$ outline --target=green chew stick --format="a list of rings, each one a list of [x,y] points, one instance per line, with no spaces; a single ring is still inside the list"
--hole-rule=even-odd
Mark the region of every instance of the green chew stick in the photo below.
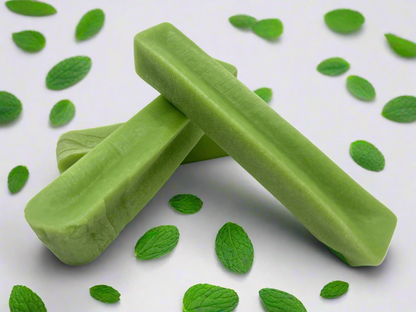
[[[387,252],[397,221],[396,215],[367,192],[306,138],[280,116],[248,88],[219,65],[193,42],[171,24],[163,23],[135,35],[135,64],[137,74],[162,94],[196,124],[291,211],[317,239],[332,249],[351,266],[375,266],[382,262]]]

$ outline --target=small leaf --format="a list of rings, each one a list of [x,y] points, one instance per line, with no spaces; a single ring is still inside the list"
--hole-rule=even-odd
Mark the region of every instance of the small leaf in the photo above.
[[[62,100],[55,104],[50,113],[49,117],[52,124],[56,126],[60,126],[64,125],[68,123],[72,120],[75,115],[75,107],[73,103],[68,100]]]
[[[397,122],[403,123],[407,123],[412,122],[416,120],[416,97],[412,96],[402,96],[395,98],[387,103],[384,107],[381,115],[390,120]]]
[[[95,35],[100,31],[104,24],[105,17],[104,12],[100,9],[96,9],[88,12],[82,17],[76,28],[76,39],[80,41],[85,40]]]
[[[306,312],[306,308],[304,306],[297,298],[290,294],[276,289],[268,288],[264,288],[259,291],[260,297],[267,311],[272,312]]]
[[[321,291],[320,296],[327,299],[331,299],[336,298],[344,294],[348,291],[349,285],[348,283],[341,281],[334,281],[330,283],[329,283],[323,287]]]
[[[97,285],[90,288],[90,295],[95,299],[105,303],[110,303],[110,304],[118,302],[120,299],[121,294],[115,289],[113,287],[105,285]]]
[[[29,175],[29,172],[26,166],[18,166],[14,168],[13,168],[9,174],[8,177],[8,187],[10,192],[12,193],[16,193],[20,191],[23,187],[28,179]]]
[[[254,254],[253,246],[249,237],[242,227],[234,223],[228,222],[218,232],[215,243],[215,249],[218,257],[225,267],[231,271],[239,274],[243,274],[248,272],[253,264]]]
[[[42,2],[26,0],[12,0],[5,3],[9,10],[22,15],[31,16],[48,16],[57,13],[56,9],[52,6],[46,3]]]
[[[77,56],[69,58],[62,61],[53,67],[48,73],[46,79],[46,84],[49,89],[54,90],[60,90],[65,89],[75,84],[84,78],[88,73],[92,65],[92,62],[90,58],[86,56]]]
[[[416,57],[416,43],[410,41],[399,37],[392,34],[385,34],[386,39],[388,40],[389,44],[394,51],[401,56],[410,58],[412,57]]]
[[[238,28],[247,29],[251,29],[253,25],[257,22],[257,19],[251,16],[245,15],[237,15],[230,17],[229,20],[232,25]]]
[[[255,93],[262,99],[267,103],[270,102],[270,101],[272,97],[272,89],[264,87],[256,90],[253,92]]]
[[[234,311],[239,302],[239,298],[237,294],[234,290],[212,285],[208,284],[198,284],[189,288],[186,292],[183,299],[183,312],[229,312]]]
[[[20,114],[22,110],[22,105],[19,99],[17,98],[12,94],[5,91],[0,91],[0,123],[4,123],[12,121],[16,119]]]
[[[384,169],[385,165],[385,159],[382,153],[372,144],[363,140],[359,140],[352,143],[350,147],[350,154],[353,159],[357,164],[366,169],[372,171],[380,171]]]
[[[186,214],[194,214],[198,212],[202,208],[203,204],[202,200],[198,197],[194,195],[190,194],[179,194],[169,199],[169,204],[177,211]]]
[[[136,244],[135,248],[135,252],[136,258],[143,260],[155,259],[163,256],[170,252],[175,248],[178,243],[180,234],[176,226],[170,225],[163,225],[161,226],[155,227],[149,230],[140,238]]]
[[[46,41],[45,38],[40,32],[27,30],[29,31],[24,31],[12,34],[13,41],[22,49],[28,52],[37,52],[43,49],[45,46]]]
[[[19,285],[15,285],[12,290],[9,300],[9,304],[10,312],[47,312],[45,305],[42,300],[37,294],[27,287]]]
[[[259,21],[255,24],[253,25],[252,29],[254,33],[261,37],[269,40],[273,40],[279,37],[283,32],[283,26],[282,22],[278,19],[265,19]]]
[[[371,83],[366,80],[363,78],[356,76],[349,76],[347,79],[347,88],[350,92],[353,95],[357,98],[364,101],[370,101],[374,99],[376,95],[375,89],[374,88]]]
[[[333,57],[335,58],[330,58],[323,61],[317,66],[317,71],[324,75],[331,76],[338,76],[344,73],[349,70],[350,66],[350,65],[347,61],[343,59],[338,57]]]
[[[336,32],[343,33],[348,33],[356,31],[364,24],[365,20],[364,16],[359,12],[348,9],[338,9],[327,13],[324,17],[325,22],[330,29]]]

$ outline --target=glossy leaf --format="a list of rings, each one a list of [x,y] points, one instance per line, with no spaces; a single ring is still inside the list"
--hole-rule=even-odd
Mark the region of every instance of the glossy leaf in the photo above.
[[[76,39],[80,41],[88,39],[96,34],[100,31],[104,24],[105,16],[104,12],[100,9],[96,9],[88,12],[82,17],[76,28]]]
[[[416,121],[416,97],[412,96],[400,96],[395,98],[387,103],[384,107],[381,115],[388,119],[396,122],[405,123]]]
[[[65,89],[75,84],[84,78],[88,73],[92,65],[92,62],[90,58],[86,56],[75,56],[64,60],[59,63],[52,68],[47,75],[46,82],[47,87],[52,90],[60,90]]]
[[[55,104],[50,113],[49,117],[52,124],[56,126],[60,126],[64,125],[68,123],[72,120],[75,115],[75,107],[73,103],[71,101],[67,100],[62,100]]]
[[[336,32],[343,33],[349,33],[354,32],[360,29],[363,24],[364,24],[365,20],[364,16],[359,12],[348,9],[338,9],[327,13],[324,18],[325,22],[330,29]]]
[[[344,73],[349,70],[350,66],[350,65],[347,61],[343,59],[338,57],[333,57],[335,58],[330,58],[323,61],[317,66],[317,71],[324,75],[331,76],[338,76]]]
[[[245,29],[251,29],[253,25],[257,22],[257,19],[251,16],[245,15],[237,15],[230,17],[229,20],[232,25],[238,28]]]
[[[376,94],[375,90],[371,83],[366,80],[365,79],[358,76],[349,76],[347,79],[347,88],[350,92],[352,95],[361,100],[366,101],[371,101],[375,98]]]
[[[253,25],[252,29],[254,33],[261,37],[269,40],[273,40],[279,37],[280,37],[283,32],[283,23],[278,19],[265,19],[259,21],[255,24]]]
[[[48,16],[57,13],[56,9],[52,6],[46,3],[37,1],[25,0],[12,0],[5,3],[9,10],[15,13],[28,16]]]
[[[35,31],[32,31],[28,30],[29,31],[24,31],[12,34],[13,41],[22,49],[28,52],[37,52],[41,50],[45,47],[46,41],[45,37],[39,32]]]

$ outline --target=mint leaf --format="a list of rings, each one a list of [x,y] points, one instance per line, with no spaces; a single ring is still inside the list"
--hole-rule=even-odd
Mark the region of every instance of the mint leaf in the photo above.
[[[15,285],[12,290],[9,300],[9,304],[10,312],[47,312],[45,305],[40,297],[34,292],[27,287],[19,285]]]
[[[16,119],[20,114],[22,110],[22,105],[19,99],[17,98],[12,94],[5,91],[0,91],[0,123],[4,123],[12,121]]]
[[[76,39],[80,41],[85,40],[95,35],[100,31],[104,24],[105,17],[104,12],[100,9],[96,9],[88,12],[82,17],[76,28]]]
[[[29,171],[28,171],[27,167],[23,166],[19,165],[21,166],[17,166],[11,170],[8,176],[8,187],[10,192],[12,193],[16,193],[20,191],[23,187],[28,179],[29,175]]]
[[[341,260],[346,264],[349,265],[348,261],[346,259],[342,254],[337,251],[326,245],[329,249],[332,252]]]
[[[390,120],[397,122],[403,123],[407,123],[412,122],[416,120],[416,97],[412,96],[402,96],[395,98],[387,103],[384,107],[381,115]]]
[[[270,101],[272,97],[272,89],[264,87],[256,90],[253,92],[255,93],[267,103],[270,102]]]
[[[90,288],[90,295],[95,299],[105,303],[110,303],[110,304],[118,302],[120,299],[121,294],[115,289],[113,287],[105,285],[97,285]]]
[[[317,71],[324,75],[331,76],[338,76],[344,73],[349,70],[350,66],[350,65],[347,61],[343,59],[338,57],[333,57],[335,58],[330,58],[323,61],[317,66]]]
[[[247,273],[253,264],[254,254],[254,250],[250,239],[242,227],[234,223],[228,222],[218,231],[215,243],[215,249],[218,257],[225,267],[231,271],[240,274]]]
[[[272,312],[306,312],[306,308],[304,306],[297,298],[290,294],[276,289],[268,288],[264,288],[259,291],[260,297],[267,311]]]
[[[386,39],[387,39],[389,44],[394,51],[401,56],[406,57],[416,57],[416,43],[410,41],[397,36],[392,34],[385,34]]]
[[[56,9],[52,6],[46,3],[36,1],[24,0],[11,0],[13,1],[8,1],[4,4],[8,7],[8,9],[15,13],[28,16],[45,16],[52,15],[57,13]]]
[[[194,214],[198,212],[202,208],[203,204],[202,200],[198,197],[194,195],[190,194],[179,194],[169,199],[169,204],[177,211],[186,214]]]
[[[47,75],[46,80],[46,84],[49,89],[54,90],[60,90],[65,89],[75,84],[84,78],[88,73],[92,65],[92,62],[90,58],[86,56],[75,56],[64,60],[59,63],[52,68]]]
[[[46,41],[45,38],[40,32],[27,30],[29,31],[24,31],[12,34],[13,41],[22,49],[28,52],[37,52],[43,49],[45,46]]]
[[[341,281],[334,281],[330,283],[324,286],[324,287],[321,291],[320,296],[327,299],[331,299],[336,298],[344,294],[348,291],[349,285],[347,282]]]
[[[183,312],[230,312],[234,310],[238,304],[239,298],[237,294],[234,290],[212,285],[208,284],[198,284],[189,288],[186,292],[183,299]]]
[[[229,20],[232,25],[238,28],[245,29],[251,29],[253,25],[257,22],[257,19],[251,16],[245,15],[237,15],[230,17]]]
[[[72,120],[75,115],[75,107],[73,103],[71,101],[67,100],[62,100],[55,104],[50,113],[49,117],[52,124],[56,126],[61,126],[66,124]]]
[[[375,89],[374,88],[371,83],[366,80],[365,79],[358,76],[349,76],[347,79],[347,88],[350,92],[353,95],[357,98],[364,101],[370,101],[374,99],[376,95]]]
[[[254,33],[261,37],[269,40],[273,40],[279,37],[283,32],[283,26],[282,22],[278,19],[266,19],[258,21],[256,24],[255,23],[252,27],[252,31],[253,29]]]
[[[357,164],[366,169],[372,171],[380,171],[384,169],[385,165],[385,159],[382,153],[372,144],[363,140],[359,140],[352,143],[350,147],[350,154],[352,158]]]
[[[135,252],[136,258],[143,260],[155,259],[163,256],[170,252],[175,248],[178,243],[180,234],[176,226],[170,225],[163,225],[161,226],[155,227],[149,230],[140,238],[136,244],[135,248]]]
[[[364,16],[359,12],[348,9],[338,9],[327,13],[324,17],[325,22],[330,29],[336,32],[343,33],[348,33],[356,31],[364,24],[365,20]]]

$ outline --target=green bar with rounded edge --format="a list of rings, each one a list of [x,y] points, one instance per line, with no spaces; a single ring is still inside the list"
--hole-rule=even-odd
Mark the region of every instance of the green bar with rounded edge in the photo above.
[[[385,257],[397,223],[397,218],[392,212],[359,185],[305,137],[279,115],[247,87],[219,65],[207,54],[174,26],[168,23],[163,23],[141,32],[135,36],[134,44],[135,52],[135,65],[137,74],[157,90],[188,117],[290,210],[316,238],[333,250],[351,266],[375,266],[380,264]]]

